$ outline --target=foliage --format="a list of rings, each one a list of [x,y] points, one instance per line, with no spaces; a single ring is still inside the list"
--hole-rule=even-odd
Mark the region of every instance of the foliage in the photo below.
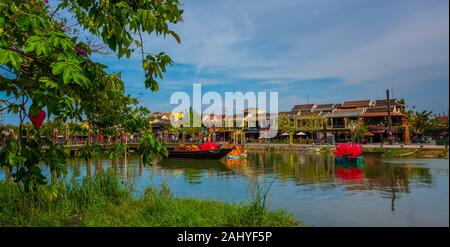
[[[92,177],[86,177],[81,183],[73,182],[59,182],[49,185],[40,185],[36,190],[37,197],[30,197],[20,192],[20,186],[0,182],[0,226],[185,226],[293,226],[301,224],[291,215],[282,210],[270,211],[264,208],[255,215],[252,210],[253,206],[245,204],[229,204],[217,201],[210,201],[187,198],[175,198],[165,185],[160,188],[147,188],[143,196],[136,199],[133,195],[133,189],[121,187],[118,178],[109,173],[97,174]]]
[[[424,111],[414,113],[413,121],[413,125],[416,132],[420,134],[424,134],[427,130],[429,126],[430,122],[430,116],[433,114],[431,113],[433,112],[424,110]]]
[[[361,121],[355,120],[351,120],[350,122],[349,120],[348,126],[350,127],[352,136],[352,141],[355,142],[361,142],[365,135],[365,133],[369,131],[369,126]]]
[[[311,133],[311,138],[314,139],[314,133],[320,130],[321,130],[328,120],[328,119],[315,114],[313,114],[303,118],[304,122],[304,124],[303,126],[305,130]]]
[[[448,119],[435,119],[437,118],[430,120],[430,123],[427,128],[427,132],[428,132],[434,135],[442,135],[446,132],[448,137],[449,122]]]
[[[172,35],[179,44],[181,42],[180,37],[173,31],[169,29],[169,23],[176,23],[182,20],[182,16],[183,10],[179,9],[179,0],[167,0],[163,1],[145,0],[122,1],[96,0],[64,0],[59,7],[68,9],[75,14],[80,25],[96,36],[100,37],[103,41],[113,51],[117,52],[119,58],[125,56],[129,58],[135,50],[143,47],[142,33],[152,33],[165,36]],[[152,89],[154,91],[158,91],[158,84],[155,79],[158,78],[162,79],[162,73],[166,71],[166,66],[172,63],[171,58],[162,52],[155,55],[142,53],[143,67],[145,71],[145,86]]]
[[[194,126],[195,121],[202,121],[201,120],[202,118],[200,113],[196,112],[193,108],[194,107],[190,107],[183,115],[188,117],[183,117],[183,125],[180,129],[185,133],[190,136],[201,133],[203,130],[202,125],[203,127],[203,123],[200,122],[201,126]]]
[[[161,154],[167,157],[168,151],[151,135],[152,134],[146,133],[140,140],[139,146],[137,150],[137,153],[143,157],[143,160],[145,164],[149,164],[154,158],[154,154]],[[148,152],[148,150],[152,150],[156,151],[154,153]]]
[[[253,217],[249,217],[252,219],[251,225],[261,225],[264,215],[267,210],[267,205],[266,205],[270,189],[274,182],[275,182],[276,178],[274,178],[270,183],[264,184],[256,180],[251,181],[249,185],[250,191],[252,195],[252,198],[249,209],[249,214]]]
[[[284,114],[281,114],[278,121],[278,127],[281,132],[292,134],[295,130],[293,122]]]
[[[96,51],[88,43],[81,41],[83,37],[79,33],[73,32],[64,18],[57,19],[57,11],[67,11],[85,31],[83,34],[100,38],[118,58],[129,57],[139,47],[142,58],[142,66],[145,72],[145,86],[154,91],[158,90],[157,78],[162,79],[162,74],[172,61],[165,53],[154,55],[145,53],[143,48],[142,33],[151,33],[164,36],[169,34],[179,42],[179,36],[169,29],[169,23],[176,23],[182,20],[179,0],[154,1],[150,0],[129,1],[91,0],[62,0],[53,11],[46,0],[0,0],[0,77],[0,93],[5,94],[7,99],[2,100],[4,110],[18,115],[20,121],[17,139],[10,136],[4,138],[4,143],[0,151],[0,165],[9,169],[16,168],[14,176],[16,182],[25,182],[27,191],[46,182],[36,164],[41,162],[50,166],[53,171],[60,172],[65,156],[61,146],[53,143],[53,136],[48,127],[23,129],[27,118],[45,109],[49,120],[53,119],[55,125],[63,126],[68,119],[82,121],[85,117],[91,129],[103,134],[118,136],[122,131],[131,132],[150,132],[150,127],[147,118],[150,110],[140,106],[137,99],[125,94],[125,85],[121,78],[120,74],[107,72],[107,66],[91,59],[91,55]],[[152,145],[142,153],[149,157],[164,149],[157,145]]]
[[[407,125],[411,127],[414,135],[433,135],[438,136],[446,132],[448,133],[448,119],[431,118],[433,112],[424,110],[425,111],[409,111],[405,112]]]

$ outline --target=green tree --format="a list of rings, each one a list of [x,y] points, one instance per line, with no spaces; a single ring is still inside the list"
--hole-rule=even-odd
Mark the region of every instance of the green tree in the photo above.
[[[363,123],[362,121],[356,120],[351,120],[348,122],[348,126],[350,127],[352,138],[352,142],[360,142],[362,141],[364,137],[366,132],[368,132],[369,128],[367,124]]]
[[[305,131],[310,132],[311,138],[311,140],[313,143],[317,132],[322,129],[327,120],[326,118],[322,117],[317,114],[311,114],[309,115],[304,117],[305,121],[303,126],[305,130]]]
[[[164,154],[168,152],[150,135],[150,128],[147,118],[149,110],[140,106],[137,99],[125,94],[125,86],[119,74],[106,72],[107,66],[91,59],[91,55],[95,51],[89,43],[83,41],[85,35],[105,44],[119,58],[125,57],[129,58],[133,52],[140,52],[145,73],[145,87],[154,91],[158,90],[157,78],[162,79],[162,74],[173,61],[165,53],[151,54],[144,53],[142,34],[153,33],[159,36],[171,35],[180,43],[178,35],[169,28],[169,23],[176,23],[182,20],[179,0],[155,1],[151,0],[114,1],[110,0],[61,0],[55,10],[51,8],[46,0],[0,0],[0,93],[7,96],[3,101],[3,110],[19,116],[18,138],[7,136],[0,152],[0,165],[10,170],[15,167],[14,178],[15,182],[23,182],[27,191],[35,189],[37,185],[46,183],[46,179],[42,174],[37,164],[41,162],[48,165],[52,171],[58,174],[62,172],[66,157],[62,146],[53,142],[53,130],[49,128],[41,128],[35,123],[36,128],[27,129],[25,137],[23,129],[27,120],[45,111],[48,119],[52,119],[57,123],[64,123],[70,119],[82,120],[84,116],[94,129],[112,135],[117,135],[119,130],[144,132],[139,151],[147,165],[155,154]],[[77,26],[84,28],[84,32],[76,32],[61,14],[62,10],[73,16]],[[84,153],[90,153],[95,147],[87,147]]]
[[[198,120],[201,121],[201,114],[195,111],[191,105],[187,111],[183,113],[183,125],[182,130],[188,135],[193,136],[193,135],[201,133],[203,130],[202,126],[204,125],[200,122],[201,126],[200,127],[196,126],[194,126],[194,121]],[[189,125],[189,127],[186,126]]]
[[[431,135],[437,136],[441,135],[445,133],[448,133],[449,124],[448,119],[441,119],[435,118],[430,120],[429,124],[426,129],[426,133],[433,134]]]
[[[289,135],[289,143],[292,143],[293,141],[293,135],[295,131],[294,125],[292,121],[288,118],[288,116],[284,114],[280,114],[280,116],[278,122],[278,128],[281,132],[290,134]]]
[[[426,132],[430,125],[430,116],[432,115],[432,111],[428,111],[424,110],[424,111],[414,113],[413,121],[413,125],[414,129],[417,134],[426,134]]]

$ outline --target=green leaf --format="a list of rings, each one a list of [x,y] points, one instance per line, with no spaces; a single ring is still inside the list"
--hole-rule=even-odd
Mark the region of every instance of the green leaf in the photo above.
[[[56,62],[58,63],[54,63],[52,67],[52,71],[53,75],[58,75],[62,73],[63,72],[66,65],[66,63],[64,62]]]
[[[23,60],[22,59],[16,52],[8,50],[5,50],[0,48],[0,64],[2,64],[8,66],[9,63],[16,71],[20,71],[20,67]]]
[[[29,53],[33,52],[35,49],[35,43],[27,43],[24,49],[24,53],[28,54]]]
[[[29,53],[33,52],[36,48],[37,46],[39,50],[38,52],[37,50],[38,56],[41,52],[41,50],[40,46],[41,40],[39,36],[31,36],[26,42],[24,51],[25,53]]]
[[[34,115],[38,113],[43,107],[43,102],[36,98],[34,100],[33,98],[33,103],[30,107],[29,112],[31,115]]]
[[[142,45],[140,41],[136,40],[135,39],[135,43],[137,47],[141,47]]]
[[[40,82],[44,83],[47,88],[56,88],[60,85],[59,84],[48,77],[41,77],[40,79],[39,77],[39,82]]]
[[[6,50],[0,48],[0,64],[5,65],[9,62],[9,55],[8,55]]]
[[[181,40],[178,34],[173,31],[169,31],[170,34],[174,37],[177,42],[177,43],[181,43]]]
[[[70,67],[67,67],[65,70],[64,68],[63,79],[64,84],[68,84],[73,77],[73,75],[72,77],[73,73]]]
[[[16,52],[10,51],[9,52],[9,59],[12,66],[18,71],[20,70],[20,66],[21,66],[22,59]]]
[[[90,83],[90,80],[81,73],[80,72],[76,72],[72,74],[73,79],[75,82],[76,83],[81,86],[88,87]]]

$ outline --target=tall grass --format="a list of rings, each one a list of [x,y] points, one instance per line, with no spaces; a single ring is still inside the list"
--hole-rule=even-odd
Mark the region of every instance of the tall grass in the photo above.
[[[80,182],[57,182],[51,185],[42,186],[32,195],[23,193],[20,185],[6,182],[0,183],[0,226],[292,226],[300,224],[290,215],[283,211],[270,211],[266,209],[264,200],[260,197],[249,204],[229,204],[217,201],[203,200],[191,198],[175,198],[165,183],[159,188],[148,187],[142,197],[136,199],[132,195],[132,188],[121,186],[118,178],[110,173],[97,174],[92,177],[87,177]]]
[[[262,183],[255,179],[251,181],[249,185],[249,189],[251,194],[251,198],[250,205],[248,208],[248,215],[247,219],[251,220],[251,222],[247,222],[251,225],[261,225],[264,219],[265,214],[267,211],[266,205],[268,197],[269,192],[272,185],[275,181],[275,177],[269,184]]]

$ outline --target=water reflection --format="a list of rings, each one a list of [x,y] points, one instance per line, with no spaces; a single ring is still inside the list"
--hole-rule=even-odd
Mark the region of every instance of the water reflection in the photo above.
[[[307,154],[291,152],[278,153],[264,152],[249,152],[248,159],[238,160],[203,160],[169,159],[157,160],[150,166],[144,166],[140,157],[130,156],[109,160],[92,160],[88,162],[78,159],[72,159],[66,165],[68,171],[66,179],[79,180],[86,176],[111,171],[121,177],[123,184],[135,184],[137,196],[143,192],[145,187],[166,182],[176,195],[218,199],[228,201],[244,201],[248,199],[248,184],[250,180],[271,181],[275,177],[276,181],[270,192],[269,205],[274,208],[285,208],[312,225],[335,226],[356,226],[360,225],[379,226],[414,226],[431,225],[448,226],[448,160],[402,160],[386,162],[375,156],[366,156],[364,167],[353,167],[336,165],[333,157],[326,155]],[[0,179],[5,179],[1,172]]]
[[[67,179],[78,180],[85,176],[91,176],[95,173],[102,173],[111,169],[115,175],[119,175],[124,183],[133,182],[144,175],[144,169],[148,172],[155,172],[159,174],[170,174],[183,177],[188,184],[199,184],[204,183],[203,178],[218,176],[226,179],[230,177],[265,178],[270,178],[274,177],[281,182],[291,181],[300,186],[317,185],[308,187],[312,189],[323,189],[341,187],[347,190],[378,190],[384,192],[384,196],[394,200],[399,197],[399,193],[410,193],[409,183],[411,179],[423,186],[432,185],[432,176],[429,169],[408,164],[407,160],[401,165],[393,163],[383,162],[375,157],[366,156],[364,168],[336,166],[333,157],[326,155],[287,153],[252,152],[248,154],[248,159],[234,160],[200,160],[178,159],[164,159],[155,161],[151,166],[144,166],[140,157],[130,156],[108,160],[92,160],[87,162],[80,159],[71,159],[66,165],[68,172]]]

